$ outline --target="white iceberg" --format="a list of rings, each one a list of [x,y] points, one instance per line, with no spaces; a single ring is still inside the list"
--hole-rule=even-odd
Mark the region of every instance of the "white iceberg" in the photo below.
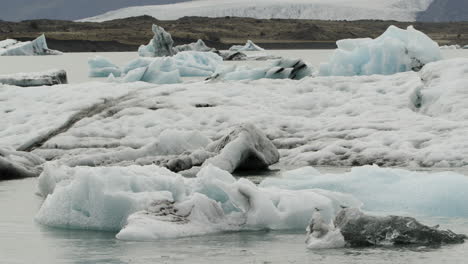
[[[67,73],[63,70],[50,70],[44,72],[22,73],[9,74],[5,75],[0,75],[0,84],[12,85],[17,86],[25,87],[40,86],[50,86],[60,84],[67,84],[68,82],[67,77]]]
[[[0,56],[22,56],[43,55],[59,55],[63,54],[60,51],[52,50],[48,48],[45,36],[42,35],[37,38],[31,41],[20,42],[20,41],[9,39],[0,42]]]
[[[228,50],[233,51],[264,51],[264,49],[258,46],[250,40],[247,40],[246,44],[244,45],[235,45],[233,46]]]
[[[70,168],[49,163],[39,178],[39,193],[46,198],[35,218],[39,223],[55,227],[66,228],[119,231],[117,238],[125,240],[153,240],[165,238],[207,234],[212,232],[269,229],[303,229],[308,223],[313,208],[319,208],[326,219],[331,220],[343,206],[359,207],[361,203],[349,195],[320,190],[304,190],[294,191],[275,188],[260,188],[246,179],[237,180],[227,172],[212,166],[206,166],[198,173],[196,178],[188,179],[156,166],[102,167],[95,168],[87,167]]]
[[[111,73],[114,77],[118,77],[122,74],[120,68],[108,60],[108,59],[101,56],[94,56],[96,57],[88,59],[88,64],[90,69],[89,73],[89,77],[108,77]]]
[[[322,76],[345,76],[364,75],[381,74],[388,75],[400,72],[411,71],[419,71],[425,64],[442,59],[440,49],[437,43],[432,40],[426,35],[410,26],[406,30],[400,29],[394,26],[390,26],[382,35],[375,39],[366,38],[362,39],[346,39],[337,41],[338,48],[333,54],[328,63],[321,64],[319,74]]]

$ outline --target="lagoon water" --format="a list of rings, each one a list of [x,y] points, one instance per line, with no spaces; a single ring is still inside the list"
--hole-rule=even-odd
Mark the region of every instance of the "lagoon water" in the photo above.
[[[79,264],[112,263],[220,263],[228,264],[249,263],[370,263],[465,263],[468,259],[468,243],[457,245],[449,245],[438,248],[417,247],[409,248],[378,248],[344,249],[306,250],[304,229],[286,232],[266,231],[231,233],[224,233],[205,236],[163,240],[155,242],[128,242],[115,239],[115,233],[77,230],[64,230],[45,227],[34,222],[34,216],[42,202],[42,198],[35,194],[37,179],[20,180],[0,182],[0,263],[51,263],[75,263]],[[441,224],[441,228],[448,228],[461,233],[468,234],[468,218],[423,218],[422,221],[427,224]]]

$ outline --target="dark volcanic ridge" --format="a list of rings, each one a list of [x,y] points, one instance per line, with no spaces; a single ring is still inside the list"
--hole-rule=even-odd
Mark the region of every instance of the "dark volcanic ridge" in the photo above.
[[[405,22],[372,20],[346,21],[299,20],[287,19],[261,19],[230,17],[216,18],[194,17],[186,17],[172,21],[161,21],[149,16],[140,16],[97,23],[91,22],[78,22],[59,20],[30,20],[19,22],[12,22],[0,21],[0,39],[13,38],[20,40],[30,40],[45,32],[50,48],[67,52],[136,51],[141,44],[146,44],[153,36],[151,29],[152,24],[156,24],[166,29],[172,36],[176,45],[190,43],[202,38],[208,46],[218,49],[226,49],[235,44],[243,44],[248,38],[266,49],[291,49],[336,48],[335,42],[340,39],[370,37],[374,38],[380,35],[392,24],[402,28],[412,25],[427,34],[441,45],[454,44],[468,45],[468,22],[435,23],[431,22]]]

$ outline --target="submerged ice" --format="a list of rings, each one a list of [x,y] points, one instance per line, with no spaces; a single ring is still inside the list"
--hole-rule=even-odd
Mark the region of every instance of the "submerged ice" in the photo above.
[[[438,44],[432,40],[426,35],[410,26],[406,30],[398,28],[394,26],[390,26],[382,35],[375,39],[366,38],[362,39],[344,39],[337,42],[338,49],[333,54],[329,62],[321,65],[319,74],[323,76],[347,76],[362,75],[383,74],[387,75],[407,71],[419,71],[425,64],[442,59],[441,53]]]

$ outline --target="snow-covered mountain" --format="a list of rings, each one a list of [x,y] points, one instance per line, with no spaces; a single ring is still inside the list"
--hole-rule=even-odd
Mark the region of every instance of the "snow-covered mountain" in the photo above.
[[[173,4],[161,5],[139,6],[124,8],[108,12],[101,15],[84,19],[81,21],[93,21],[97,22],[128,17],[144,15],[149,15],[161,20],[171,20],[180,18],[186,16],[195,16],[218,17],[230,16],[259,18],[310,19],[333,20],[348,20],[373,19],[407,21],[415,21],[420,13],[425,11],[431,4],[434,0],[259,0],[255,1],[247,0],[196,0],[187,2]]]

